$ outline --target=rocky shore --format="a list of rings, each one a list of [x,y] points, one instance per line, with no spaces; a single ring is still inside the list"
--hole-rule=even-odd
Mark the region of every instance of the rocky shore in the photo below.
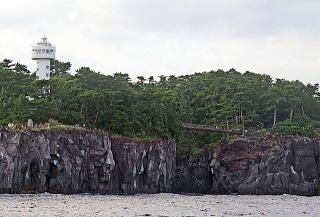
[[[245,137],[239,138],[235,141],[224,144],[206,152],[202,155],[188,159],[181,163],[177,168],[174,184],[174,189],[179,192],[191,192],[217,194],[230,194],[234,193],[239,194],[291,194],[311,196],[320,195],[320,140],[301,137],[290,137],[268,136],[269,137],[255,138]]]
[[[146,142],[136,141],[132,139],[114,138],[101,131],[80,130],[35,132],[29,131],[12,131],[0,129],[0,193],[38,193],[45,192],[69,194],[78,193],[124,193],[122,194],[145,193],[172,192],[171,181],[175,173],[175,157],[176,153],[175,142],[169,139],[161,139],[151,142]]]
[[[67,194],[82,193],[123,194],[173,192],[179,192],[211,194],[291,194],[311,196],[320,195],[320,140],[301,137],[281,137],[277,136],[259,137],[240,137],[207,151],[200,155],[188,158],[176,165],[176,145],[174,140],[166,138],[159,139],[151,142],[145,142],[123,138],[114,138],[102,131],[77,130],[59,131],[15,131],[0,129],[0,193],[38,193],[45,192]]]

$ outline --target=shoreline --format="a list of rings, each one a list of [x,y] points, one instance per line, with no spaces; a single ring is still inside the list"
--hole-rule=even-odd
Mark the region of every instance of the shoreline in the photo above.
[[[193,195],[186,195],[166,193],[152,194],[120,195],[76,194],[68,195],[43,193],[41,194],[0,194],[0,216],[22,216],[26,217],[31,216],[131,216],[304,216],[320,216],[320,211],[318,208],[320,205],[320,196],[310,197],[291,195]]]

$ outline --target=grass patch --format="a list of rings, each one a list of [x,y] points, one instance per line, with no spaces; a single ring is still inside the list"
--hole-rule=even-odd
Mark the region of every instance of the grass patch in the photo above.
[[[156,140],[158,138],[155,136],[142,136],[131,134],[126,134],[122,135],[115,133],[111,132],[113,131],[108,131],[108,134],[113,137],[116,138],[128,138],[141,141],[144,142],[151,142]]]
[[[47,123],[43,124],[43,126],[32,128],[33,131],[61,131],[66,130],[83,129],[79,126],[73,125],[65,125],[55,120],[50,119]]]

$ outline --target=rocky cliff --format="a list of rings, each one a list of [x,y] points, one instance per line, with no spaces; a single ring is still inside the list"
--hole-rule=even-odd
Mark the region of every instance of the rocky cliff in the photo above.
[[[176,153],[174,141],[169,139],[162,139],[152,142],[141,142],[129,139],[112,138],[103,132],[96,132],[84,130],[65,131],[35,132],[27,131],[23,132],[0,129],[0,193],[17,193],[40,192],[65,193],[81,193],[85,192],[98,193],[123,193],[127,194],[136,193],[146,193],[171,192],[171,180],[174,175],[175,169],[175,159]]]
[[[282,194],[286,193],[312,196],[320,194],[320,139],[312,139],[300,137],[278,137],[272,136],[261,138],[240,137],[232,141],[216,147],[198,156],[181,161],[176,170],[176,149],[174,140],[162,138],[152,142],[143,142],[130,139],[118,138],[113,138],[101,131],[76,130],[35,132],[29,131],[11,131],[0,128],[0,193],[30,193],[34,192],[69,193],[122,193],[126,194],[141,193],[176,192],[188,192],[222,194]]]
[[[315,195],[320,195],[320,140],[298,137],[271,137],[251,139],[245,137],[236,141],[224,144],[206,152],[205,154],[185,160],[177,168],[177,175],[174,182],[175,191],[221,194],[228,194],[232,193],[243,194],[282,194],[286,193],[291,194],[306,195],[310,196]]]

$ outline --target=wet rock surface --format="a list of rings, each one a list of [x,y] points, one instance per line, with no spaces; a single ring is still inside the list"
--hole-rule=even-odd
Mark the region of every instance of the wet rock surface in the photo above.
[[[264,138],[258,138],[254,139],[246,138],[216,147],[202,155],[188,159],[180,163],[177,167],[176,176],[174,180],[174,190],[178,192],[190,192],[220,194],[293,194],[311,196],[320,195],[320,163],[319,159],[320,151],[320,140],[300,137],[270,137]]]
[[[101,131],[97,132],[82,130],[69,131],[63,132],[58,131],[46,132],[33,132],[29,131],[23,132],[0,129],[0,193],[34,193],[41,192],[62,193],[66,194],[87,192],[94,193],[122,193],[126,194],[137,193],[146,193],[171,192],[171,181],[175,171],[175,159],[176,153],[174,141],[169,139],[162,139],[152,142],[141,142],[128,139],[121,139],[113,138]]]

